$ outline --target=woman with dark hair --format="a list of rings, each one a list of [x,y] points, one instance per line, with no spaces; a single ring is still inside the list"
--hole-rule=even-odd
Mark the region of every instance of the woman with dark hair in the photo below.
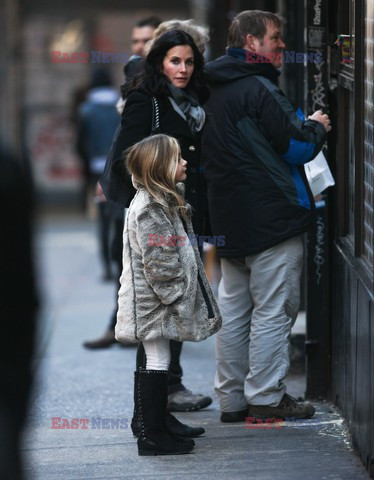
[[[209,91],[203,75],[204,59],[190,35],[180,29],[166,33],[157,38],[145,59],[140,73],[122,87],[122,96],[126,101],[121,120],[122,127],[113,146],[114,152],[113,172],[122,179],[125,178],[126,188],[118,192],[118,197],[113,200],[127,208],[135,193],[121,155],[125,149],[152,133],[153,110],[152,97],[156,98],[159,109],[160,126],[157,132],[167,134],[177,138],[181,146],[182,154],[189,164],[186,185],[186,199],[194,209],[193,223],[196,233],[202,233],[205,207],[203,178],[200,174],[200,134],[205,121],[205,113],[201,106],[208,99]]]
[[[208,99],[209,93],[208,87],[203,75],[204,61],[203,55],[197,47],[193,39],[187,32],[180,30],[174,30],[165,33],[153,41],[152,47],[145,58],[142,71],[132,77],[132,81],[124,84],[121,89],[123,98],[127,98],[129,94],[135,90],[141,90],[149,95],[162,96],[170,96],[170,84],[189,92],[197,97],[196,99],[202,104]],[[170,50],[175,47],[190,47],[193,53],[192,63],[193,68],[187,82],[177,84],[169,78],[168,72],[164,69],[164,63]]]
[[[128,207],[136,192],[125,166],[123,152],[136,143],[153,133],[163,133],[176,138],[179,142],[182,156],[187,162],[187,178],[185,184],[185,198],[193,209],[192,224],[196,233],[201,234],[203,230],[206,210],[205,197],[205,185],[200,168],[201,149],[200,144],[201,131],[205,122],[205,113],[201,105],[207,100],[209,92],[203,76],[203,57],[189,34],[180,30],[166,32],[155,40],[144,61],[141,72],[122,87],[122,95],[126,101],[121,120],[121,126],[118,130],[109,156],[112,160],[111,174],[118,179],[118,188],[102,183],[104,192],[110,200],[123,207]],[[170,345],[171,356],[169,368],[168,390],[169,394],[169,410],[178,410],[178,396],[184,399],[183,410],[195,410],[208,406],[212,401],[210,397],[195,395],[185,389],[181,381],[182,373],[180,358],[182,343],[171,340]],[[144,349],[140,342],[137,355],[137,368],[135,374],[134,415],[131,425],[134,435],[139,436],[142,427],[137,400],[137,389],[140,370],[146,367]],[[169,413],[165,417],[165,428],[174,435],[181,437],[195,437],[204,433],[204,428],[192,428],[181,423]],[[148,232],[152,234],[163,232]]]

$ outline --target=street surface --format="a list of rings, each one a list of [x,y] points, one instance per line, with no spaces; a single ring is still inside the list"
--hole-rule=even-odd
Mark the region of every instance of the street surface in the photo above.
[[[105,331],[114,305],[114,283],[102,283],[94,223],[77,214],[42,218],[37,237],[37,251],[39,259],[39,281],[43,297],[43,308],[38,336],[38,351],[35,361],[37,376],[34,393],[30,408],[29,422],[22,449],[25,460],[26,478],[38,480],[109,479],[194,479],[237,480],[243,479],[266,480],[362,480],[368,476],[352,448],[346,426],[339,414],[330,404],[322,402],[316,404],[316,416],[310,420],[267,428],[246,429],[246,424],[224,424],[219,421],[219,410],[213,387],[215,370],[214,351],[214,337],[201,343],[184,343],[182,361],[185,385],[193,391],[211,395],[215,401],[209,408],[198,412],[178,414],[178,418],[191,425],[205,426],[206,435],[197,439],[194,454],[178,456],[138,457],[136,442],[129,427],[133,405],[132,393],[136,348],[123,348],[116,345],[109,349],[97,351],[86,350],[81,346],[84,340],[95,339]],[[302,396],[304,389],[304,377],[295,375],[288,378],[289,393],[297,397]]]

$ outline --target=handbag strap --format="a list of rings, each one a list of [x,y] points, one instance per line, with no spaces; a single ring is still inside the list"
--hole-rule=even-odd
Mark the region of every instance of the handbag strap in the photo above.
[[[159,105],[157,100],[156,97],[152,96],[152,127],[151,134],[153,134],[158,130],[160,126],[160,122]]]

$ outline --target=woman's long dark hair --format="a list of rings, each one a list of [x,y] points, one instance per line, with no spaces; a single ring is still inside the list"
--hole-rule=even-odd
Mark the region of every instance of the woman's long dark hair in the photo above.
[[[186,89],[197,96],[201,104],[207,100],[209,94],[209,90],[203,73],[204,61],[203,55],[199,51],[190,35],[182,30],[174,30],[163,34],[155,40],[151,49],[144,60],[141,71],[121,87],[122,98],[126,98],[133,91],[140,90],[152,96],[167,96],[171,94],[168,88],[168,78],[163,72],[163,62],[165,57],[170,49],[176,46],[187,45],[192,48],[194,55],[194,70]]]

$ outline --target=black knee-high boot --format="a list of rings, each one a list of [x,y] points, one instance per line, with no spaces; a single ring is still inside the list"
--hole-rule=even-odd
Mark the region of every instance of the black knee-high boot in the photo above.
[[[131,423],[131,428],[134,436],[138,437],[141,430],[141,422],[138,405],[138,384],[139,372],[141,369],[145,369],[146,364],[146,360],[144,348],[140,341],[137,352],[136,365],[137,371],[134,372],[134,408],[133,417]],[[204,427],[191,427],[181,422],[174,416],[171,413],[167,412],[165,418],[166,427],[170,433],[187,438],[195,438],[205,433]]]
[[[181,443],[177,442],[168,434],[165,424],[165,417],[167,402],[168,387],[167,386],[167,371],[147,370],[139,370],[138,387],[138,404],[141,421],[141,431],[138,440],[138,451],[139,455],[173,455],[190,453],[193,449],[193,445],[189,443]]]
[[[206,431],[200,427],[190,427],[180,422],[166,410],[164,416],[165,426],[168,433],[172,438],[174,440],[181,443],[187,443],[194,447],[195,444],[192,438],[200,435]],[[139,372],[134,372],[134,415],[131,423],[131,427],[134,437],[139,437],[141,430],[141,421],[138,396],[138,392]]]
[[[139,342],[136,357],[136,370],[134,373],[134,407],[133,416],[131,422],[131,428],[134,436],[138,437],[140,433],[141,427],[141,421],[138,406],[138,378],[139,374],[138,373],[140,369],[146,369],[146,357],[144,348],[142,342]]]

